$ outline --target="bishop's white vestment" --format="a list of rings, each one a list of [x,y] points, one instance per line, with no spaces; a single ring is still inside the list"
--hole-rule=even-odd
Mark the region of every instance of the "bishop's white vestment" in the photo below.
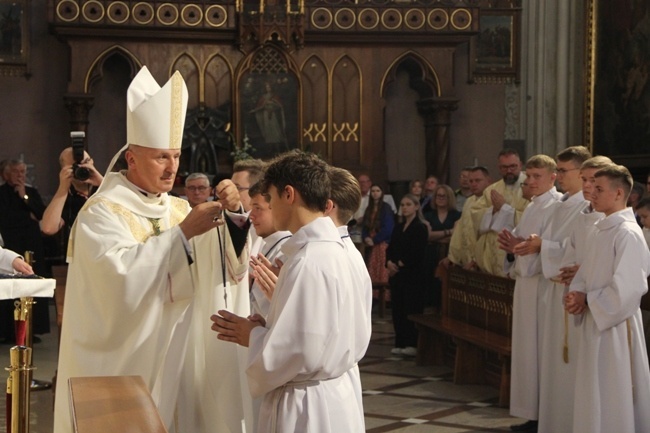
[[[300,228],[281,248],[288,258],[281,270],[265,327],[257,327],[252,330],[249,343],[249,362],[247,372],[252,397],[263,396],[257,433],[282,432],[317,432],[321,433],[364,432],[364,420],[358,396],[360,385],[357,363],[365,354],[371,334],[368,286],[363,288],[358,271],[350,259],[340,233],[329,218],[321,217]]]
[[[650,270],[650,255],[641,230],[630,207],[610,215],[597,222],[594,234],[588,241],[585,259],[570,286],[570,290],[586,292],[588,307],[578,327],[578,349],[576,363],[579,367],[576,372],[573,433],[644,433],[650,431],[650,375],[646,348],[639,306],[641,297],[647,292],[647,280]]]
[[[510,414],[519,417],[530,420],[538,420],[538,397],[539,393],[538,366],[538,329],[537,324],[538,286],[541,273],[540,257],[536,254],[517,257],[512,265],[505,259],[505,269],[507,274],[516,279],[513,297],[513,308],[511,378]],[[551,215],[561,196],[554,187],[539,196],[534,197],[523,213],[519,222],[513,232],[514,236],[526,239],[532,234],[538,235],[544,231],[549,222]]]
[[[580,191],[570,196],[566,193],[554,208],[548,226],[540,235],[542,240],[540,256],[543,275],[539,278],[538,323],[538,346],[540,381],[539,420],[538,433],[571,433],[572,427],[574,379],[575,375],[576,343],[575,328],[564,308],[563,298],[566,292],[564,284],[552,281],[560,274],[561,263],[574,226],[581,222],[579,216],[589,204]],[[567,359],[563,358],[566,343]]]
[[[199,286],[194,280],[188,254],[193,251],[194,260],[209,255],[193,242],[185,243],[179,224],[191,210],[187,202],[164,194],[157,196],[145,194],[128,181],[123,173],[110,173],[104,179],[103,188],[88,201],[78,216],[69,243],[69,265],[58,369],[54,433],[72,433],[67,384],[70,377],[89,376],[140,375],[144,379],[158,408],[164,423],[170,432],[174,432],[174,414],[182,415],[182,409],[177,403],[189,333],[192,327],[192,297],[196,291],[224,288]],[[235,254],[227,229],[221,231],[229,263]],[[223,404],[230,404],[232,411],[240,411],[244,404],[231,398]],[[211,266],[220,269],[219,256],[213,254]],[[216,229],[203,236],[216,236]],[[236,376],[233,371],[222,377]],[[209,331],[209,315],[205,320]]]

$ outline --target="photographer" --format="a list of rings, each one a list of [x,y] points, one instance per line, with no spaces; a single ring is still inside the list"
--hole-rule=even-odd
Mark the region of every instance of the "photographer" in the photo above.
[[[59,175],[59,187],[45,211],[41,223],[41,231],[47,235],[57,234],[65,225],[66,229],[64,240],[67,245],[67,239],[71,228],[81,208],[102,182],[103,177],[94,167],[92,158],[81,148],[68,147],[62,151],[59,157],[61,168]]]

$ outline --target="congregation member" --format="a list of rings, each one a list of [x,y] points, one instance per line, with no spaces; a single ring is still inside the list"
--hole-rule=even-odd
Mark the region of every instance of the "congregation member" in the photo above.
[[[213,326],[220,340],[233,342],[250,348],[247,372],[249,388],[253,397],[263,396],[257,427],[257,433],[283,431],[362,432],[365,428],[357,391],[360,387],[357,363],[364,355],[370,339],[368,300],[367,290],[359,290],[364,284],[354,264],[345,252],[345,244],[333,221],[324,215],[330,199],[331,183],[327,165],[316,156],[299,152],[290,152],[276,158],[267,168],[264,180],[276,228],[291,231],[292,237],[281,247],[288,259],[281,269],[266,322],[259,317],[245,318],[222,309],[212,316]]]
[[[189,203],[192,208],[199,204],[207,202],[211,199],[213,192],[213,188],[211,187],[210,180],[206,174],[202,173],[192,173],[186,177],[184,189],[185,195]]]
[[[645,187],[639,182],[634,181],[633,184],[632,189],[628,198],[627,202],[627,206],[632,208],[636,221],[642,228],[642,224],[638,215],[637,216],[636,208],[639,202],[643,198],[645,191]]]
[[[580,222],[579,216],[589,203],[583,196],[580,172],[581,165],[592,156],[585,146],[573,146],[562,151],[556,156],[557,170],[557,184],[564,193],[550,215],[546,228],[540,234],[533,234],[525,241],[514,248],[515,254],[526,255],[535,262],[535,272],[543,272],[538,281],[537,291],[539,295],[537,309],[539,368],[539,423],[537,431],[541,433],[570,433],[572,429],[573,401],[573,380],[575,372],[575,338],[572,327],[566,319],[563,304],[565,289],[559,278],[562,261],[570,235],[575,225]]]
[[[468,179],[472,195],[466,201],[465,207],[467,211],[462,212],[450,239],[448,256],[442,260],[442,265],[447,266],[451,263],[462,267],[466,269],[476,269],[475,252],[478,232],[473,223],[472,214],[479,201],[482,196],[485,189],[491,182],[488,169],[479,165],[470,169]]]
[[[409,182],[409,193],[415,196],[420,200],[422,198],[423,192],[423,185],[422,181],[418,179],[414,179]]]
[[[19,273],[25,275],[31,275],[34,273],[32,268],[29,264],[25,262],[23,257],[17,253],[7,249],[0,247],[0,273],[8,274],[15,273]]]
[[[20,254],[25,254],[27,250],[33,252],[33,272],[43,277],[49,276],[49,270],[45,260],[45,252],[42,234],[39,225],[45,210],[45,206],[38,190],[26,183],[27,166],[23,161],[15,160],[8,160],[4,169],[6,183],[0,186],[0,233],[4,242],[4,247]],[[0,300],[0,341],[7,344],[14,344],[15,340],[14,329],[14,299]],[[49,333],[50,329],[48,298],[36,298],[33,308],[33,333],[38,335]],[[38,337],[34,337],[34,341],[38,341]]]
[[[400,202],[401,215],[393,231],[387,252],[387,266],[389,274],[392,319],[395,335],[395,342],[391,354],[398,355],[415,356],[417,352],[417,331],[414,323],[408,319],[408,315],[423,312],[424,295],[422,284],[422,273],[425,269],[424,259],[428,235],[428,228],[421,211],[417,197],[407,194]]]
[[[428,224],[428,242],[425,251],[424,277],[425,291],[425,303],[432,306],[435,310],[439,310],[441,306],[441,295],[442,285],[440,279],[434,275],[439,262],[447,256],[451,237],[454,231],[455,223],[461,218],[461,212],[457,210],[454,191],[447,185],[438,185],[434,191],[434,199],[423,211],[423,216]]]
[[[382,189],[379,185],[375,184],[371,186],[369,199],[363,218],[363,224],[362,233],[370,276],[372,280],[373,284],[386,285],[388,282],[388,273],[386,267],[386,251],[394,226],[395,215],[390,207],[384,200],[384,193]]]
[[[636,207],[636,213],[641,224],[644,237],[650,249],[650,197],[645,197],[639,201]]]
[[[103,181],[103,177],[94,166],[93,160],[87,152],[83,151],[83,158],[76,166],[72,147],[66,147],[59,156],[59,162],[61,169],[59,173],[59,184],[58,188],[44,212],[40,225],[41,231],[47,235],[53,235],[65,228],[64,239],[67,245],[69,234],[79,212],[88,199],[96,190]],[[87,170],[81,172],[82,176],[75,176],[75,171],[79,174],[78,167]]]
[[[469,174],[472,168],[468,166],[461,169],[459,176],[459,188],[454,191],[456,202],[456,209],[462,213],[466,200],[473,195],[469,183]]]
[[[548,155],[535,155],[526,162],[526,181],[533,197],[530,204],[526,208],[513,232],[504,229],[498,236],[499,245],[507,254],[504,264],[505,273],[516,280],[513,294],[511,368],[510,415],[528,420],[523,424],[512,426],[513,430],[525,431],[536,429],[539,409],[538,324],[538,300],[540,296],[538,289],[541,273],[536,256],[530,255],[515,255],[515,248],[531,236],[545,231],[552,215],[561,196],[556,190],[554,185],[556,177],[556,162]]]
[[[420,204],[422,210],[426,208],[434,199],[435,190],[439,183],[438,178],[434,175],[428,175],[425,181],[424,185],[424,189],[420,198]]]
[[[499,248],[498,235],[503,229],[512,230],[529,201],[523,198],[520,186],[527,176],[521,171],[521,161],[518,153],[512,149],[504,149],[498,153],[498,169],[502,178],[485,189],[482,197],[472,211],[472,219],[478,232],[478,237],[474,257],[479,269],[491,274],[505,276],[503,267],[505,252]]]
[[[224,300],[230,308],[237,309],[237,279],[245,275],[248,266],[244,250],[246,230],[238,227],[233,220],[241,210],[239,195],[231,180],[223,181],[217,188],[219,200],[198,205],[191,209],[186,201],[170,196],[179,162],[181,141],[188,96],[184,81],[177,71],[161,89],[147,68],[142,67],[127,90],[127,121],[126,170],[107,173],[101,186],[79,213],[71,234],[68,262],[69,266],[58,369],[59,386],[56,391],[54,422],[54,433],[72,432],[67,383],[70,377],[91,376],[138,375],[144,379],[166,427],[171,432],[232,432],[242,428],[242,422],[250,426],[249,394],[241,386],[240,367],[242,360],[228,346],[214,347],[195,329],[208,327],[209,315],[198,310],[218,308]],[[249,309],[248,292],[244,288],[245,311]],[[197,307],[191,302],[194,294],[202,296],[195,300]],[[184,362],[187,352],[193,354]]]
[[[640,433],[650,431],[650,374],[639,305],[641,298],[648,291],[647,280],[650,270],[650,253],[632,211],[626,204],[633,182],[629,172],[624,166],[612,165],[595,172],[595,185],[592,197],[593,208],[605,216],[596,223],[594,234],[587,241],[585,258],[573,280],[565,297],[565,308],[577,318],[577,344],[574,403],[572,433]]]

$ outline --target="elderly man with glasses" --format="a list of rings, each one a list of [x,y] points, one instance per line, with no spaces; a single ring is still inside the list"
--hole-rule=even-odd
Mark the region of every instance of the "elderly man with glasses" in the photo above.
[[[209,201],[213,190],[211,186],[209,178],[204,173],[192,173],[185,179],[185,194],[190,205],[192,207],[205,202]]]

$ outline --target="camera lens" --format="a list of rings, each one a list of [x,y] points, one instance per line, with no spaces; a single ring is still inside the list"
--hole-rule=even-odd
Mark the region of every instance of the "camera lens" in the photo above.
[[[73,177],[78,180],[83,181],[87,180],[90,176],[90,171],[88,168],[82,167],[77,164],[73,164]]]

